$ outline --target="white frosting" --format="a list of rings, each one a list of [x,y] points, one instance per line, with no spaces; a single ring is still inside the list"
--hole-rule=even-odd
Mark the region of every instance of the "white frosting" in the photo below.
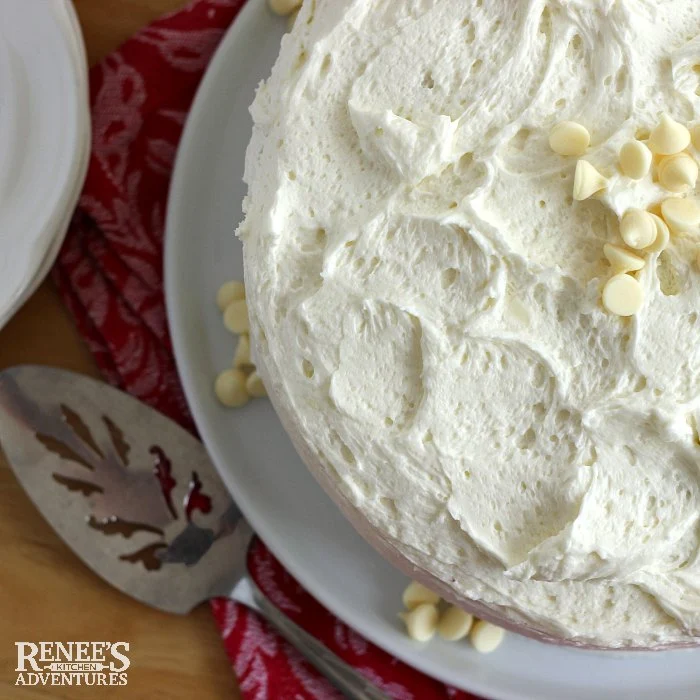
[[[646,301],[638,316],[624,320],[602,310],[599,292],[611,273],[603,255],[603,243],[619,241],[618,218],[628,207],[645,207],[667,195],[648,179],[636,183],[613,171],[619,148],[641,127],[652,128],[663,110],[687,125],[700,118],[700,2],[683,0],[306,0],[292,35],[285,38],[279,60],[252,107],[255,127],[246,162],[246,219],[238,232],[244,243],[247,293],[258,357],[277,407],[310,466],[340,500],[361,513],[381,542],[441,581],[452,594],[481,602],[504,618],[548,636],[603,646],[645,646],[700,641],[700,447],[695,427],[700,415],[700,281],[694,240],[676,237],[661,258],[654,254],[640,274]],[[567,118],[589,128],[593,142],[586,158],[612,180],[601,201],[572,202],[574,159],[557,156],[547,146],[551,125]]]

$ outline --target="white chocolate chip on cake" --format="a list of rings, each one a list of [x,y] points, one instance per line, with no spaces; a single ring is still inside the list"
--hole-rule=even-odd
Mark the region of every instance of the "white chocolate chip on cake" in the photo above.
[[[659,163],[658,170],[658,178],[661,185],[669,191],[677,193],[683,193],[695,187],[698,179],[699,170],[697,162],[687,153],[679,153],[665,158]]]
[[[486,654],[494,651],[499,647],[503,640],[505,633],[503,629],[483,620],[477,620],[472,627],[470,634],[470,640],[473,646],[478,652]]]
[[[624,273],[639,270],[643,268],[645,264],[645,260],[641,257],[630,251],[618,245],[607,243],[604,246],[604,254],[607,259],[616,273],[620,272]]]
[[[410,610],[423,603],[437,604],[440,600],[440,596],[432,591],[422,584],[416,581],[412,581],[406,588],[403,593],[402,600],[404,606]]]
[[[233,280],[222,284],[217,293],[217,305],[222,312],[234,301],[244,299],[245,297],[245,288],[243,282]]]
[[[240,299],[230,303],[224,311],[223,321],[226,328],[232,333],[239,334],[248,333],[250,329],[247,306],[245,299]]]
[[[240,334],[235,352],[233,360],[233,368],[245,370],[253,367],[250,357],[250,342],[248,333]]]
[[[246,390],[246,377],[244,373],[239,370],[233,369],[229,369],[221,373],[217,378],[215,384],[215,392],[218,399],[223,405],[230,407],[240,407],[246,404],[249,400],[249,396]]]
[[[429,603],[422,603],[413,609],[399,615],[406,625],[408,635],[413,639],[420,642],[427,642],[433,637],[437,628],[439,614],[436,605]]]
[[[645,211],[638,209],[630,209],[623,216],[620,226],[620,233],[625,243],[630,247],[634,249],[640,250],[649,246],[655,241],[657,233],[656,226],[651,214]]]
[[[648,144],[650,149],[655,153],[661,155],[671,155],[682,152],[690,145],[691,139],[690,132],[686,127],[672,119],[668,114],[664,113],[659,123],[652,131],[650,135]]]
[[[590,163],[584,160],[579,160],[576,167],[574,180],[573,195],[575,200],[582,201],[607,188],[608,182],[606,178]]]
[[[438,632],[441,637],[448,641],[459,641],[467,636],[473,624],[473,616],[460,608],[455,606],[451,606],[441,615],[438,625]]]
[[[692,199],[683,199],[671,198],[664,201],[661,206],[663,218],[673,234],[679,234],[685,232],[697,232],[698,226],[700,226],[700,206],[696,200]]]
[[[691,129],[691,137],[692,143],[696,150],[700,151],[700,123]]]
[[[267,396],[267,392],[261,378],[255,370],[247,379],[245,385],[247,393],[252,397],[261,398]]]
[[[670,239],[670,232],[668,227],[662,218],[652,213],[651,215],[656,225],[657,233],[655,241],[649,246],[647,246],[644,250],[649,253],[658,253],[663,251],[668,246]]]
[[[269,8],[276,14],[283,16],[287,16],[299,8],[302,4],[302,0],[268,0]]]
[[[634,315],[641,309],[644,298],[644,294],[642,286],[635,278],[630,275],[622,273],[614,276],[607,282],[603,290],[602,301],[605,308],[612,313],[621,316],[625,317]]]
[[[590,135],[587,129],[579,123],[570,121],[562,121],[554,126],[550,132],[549,139],[549,143],[552,150],[560,155],[567,156],[579,156],[584,154],[590,144]]]
[[[619,153],[619,161],[622,172],[628,177],[635,180],[639,180],[645,177],[649,172],[653,159],[653,154],[646,145],[636,140],[631,140],[624,144]]]

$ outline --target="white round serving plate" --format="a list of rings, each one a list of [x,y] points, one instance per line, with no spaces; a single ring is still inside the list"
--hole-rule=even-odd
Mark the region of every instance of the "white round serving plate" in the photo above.
[[[69,0],[0,0],[0,329],[34,290],[48,272],[59,250],[84,180],[89,156],[90,127],[85,49],[74,9]]]
[[[189,118],[177,158],[168,211],[165,264],[168,317],[180,374],[200,434],[231,493],[258,533],[297,580],[322,603],[361,634],[400,659],[434,677],[471,692],[495,700],[697,700],[700,695],[700,650],[647,653],[599,653],[546,645],[510,633],[497,653],[480,656],[466,643],[449,644],[438,639],[424,646],[407,639],[397,619],[405,577],[380,557],[352,528],[312,477],[296,453],[269,402],[260,399],[239,410],[224,409],[216,400],[212,386],[217,373],[231,364],[235,340],[224,328],[214,301],[220,283],[243,276],[241,248],[234,235],[246,189],[242,181],[245,151],[253,126],[248,111],[257,83],[268,75],[277,54],[286,23],[270,14],[263,0],[250,0],[225,38],[206,75]]]

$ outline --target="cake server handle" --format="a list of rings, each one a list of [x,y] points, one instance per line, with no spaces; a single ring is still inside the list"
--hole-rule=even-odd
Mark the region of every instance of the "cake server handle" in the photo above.
[[[352,700],[391,700],[388,696],[351,666],[343,661],[318,640],[294,622],[272,603],[248,576],[239,581],[231,596],[235,600],[253,609],[263,616],[275,629],[278,633],[298,651],[346,697]]]

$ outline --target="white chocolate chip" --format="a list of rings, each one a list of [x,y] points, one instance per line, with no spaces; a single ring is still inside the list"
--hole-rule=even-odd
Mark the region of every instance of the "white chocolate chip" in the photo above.
[[[647,211],[651,214],[661,217],[662,213],[661,212],[661,202],[657,202],[657,203],[652,205],[648,207]]]
[[[241,299],[232,302],[225,308],[223,319],[225,327],[232,333],[239,334],[248,333],[250,329],[247,306],[245,299]]]
[[[267,392],[261,378],[255,370],[247,379],[245,385],[247,393],[252,397],[261,398],[267,396]]]
[[[459,641],[467,636],[473,624],[473,616],[467,612],[455,606],[450,606],[443,614],[440,619],[438,626],[438,632],[442,638],[448,641]]]
[[[608,186],[608,181],[592,164],[584,160],[579,160],[576,167],[574,180],[573,195],[575,200],[582,201],[587,199]]]
[[[402,600],[404,607],[410,610],[423,603],[437,604],[440,600],[440,596],[432,591],[422,584],[416,581],[412,581],[406,588],[403,593]]]
[[[700,206],[696,200],[692,199],[683,199],[671,198],[664,201],[661,206],[663,218],[673,234],[679,234],[685,232],[697,232],[698,226],[700,226]]]
[[[494,651],[499,647],[503,640],[505,633],[503,629],[485,621],[481,620],[477,620],[472,627],[470,635],[470,640],[473,646],[478,652],[486,654]]]
[[[412,610],[399,615],[406,625],[408,635],[413,639],[420,642],[427,642],[434,636],[437,626],[439,615],[437,607],[433,604],[427,603],[422,603]]]
[[[619,161],[622,172],[628,177],[635,180],[639,180],[645,177],[649,172],[653,159],[653,155],[647,146],[639,141],[635,140],[631,140],[624,144],[619,153]]]
[[[590,135],[587,129],[579,123],[570,121],[562,121],[554,126],[550,132],[549,139],[549,143],[552,150],[557,153],[564,156],[579,156],[584,154],[590,144]]]
[[[691,129],[691,137],[692,143],[696,150],[700,151],[700,123]]]
[[[657,235],[655,241],[645,249],[645,252],[652,253],[660,253],[668,246],[670,239],[670,232],[668,227],[662,218],[654,214],[652,214],[657,230]]]
[[[604,254],[607,259],[616,273],[623,272],[637,271],[643,268],[645,264],[645,260],[639,256],[624,248],[618,245],[607,243],[604,246]]]
[[[683,193],[695,187],[698,178],[699,170],[697,162],[687,153],[679,153],[665,158],[659,163],[658,170],[658,178],[661,185],[669,191],[677,193]]]
[[[246,378],[244,373],[239,370],[234,369],[230,369],[222,372],[217,378],[215,384],[215,392],[218,399],[223,405],[230,407],[240,407],[246,404],[249,400],[249,396],[246,390]]]
[[[303,0],[268,0],[269,8],[276,14],[282,16],[286,16],[290,14],[301,6]]]
[[[654,243],[657,233],[656,225],[650,213],[639,209],[630,209],[624,215],[621,222],[620,229],[621,235],[624,241],[629,247],[639,250],[645,248]]]
[[[623,317],[635,315],[641,308],[643,303],[644,295],[643,289],[641,285],[635,278],[630,275],[622,273],[614,276],[607,282],[603,290],[602,301],[605,308],[612,313]]]
[[[222,284],[217,293],[217,305],[222,312],[234,301],[246,298],[245,297],[245,288],[243,283],[237,280],[233,280]]]
[[[250,344],[249,335],[246,333],[240,335],[235,352],[233,360],[233,367],[237,369],[246,370],[253,368],[250,357]]]
[[[655,153],[661,155],[671,155],[682,152],[690,145],[691,139],[690,132],[686,127],[672,119],[668,114],[664,113],[659,123],[652,131],[650,135],[648,144],[650,149]]]

